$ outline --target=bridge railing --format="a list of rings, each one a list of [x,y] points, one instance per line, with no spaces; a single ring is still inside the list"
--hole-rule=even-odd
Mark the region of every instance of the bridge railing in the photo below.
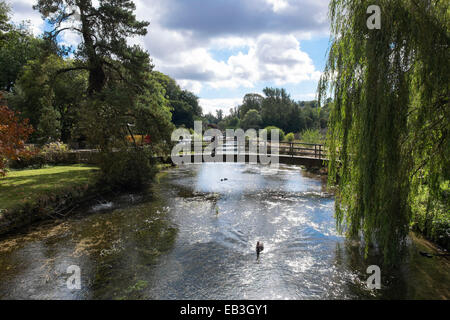
[[[293,157],[306,157],[322,159],[326,159],[327,153],[324,144],[318,144],[302,142],[279,142],[278,147],[278,151],[280,155],[285,155]],[[271,153],[271,149],[272,145],[270,141],[266,142],[261,142],[251,141],[257,145],[257,150],[264,150],[264,152]],[[236,146],[235,150],[237,154],[238,153],[250,153],[250,141],[246,140],[245,146],[245,150],[241,147]],[[230,141],[222,141],[219,145],[217,149],[219,152],[228,150],[229,152],[230,148],[224,148],[224,146],[230,146]],[[209,141],[202,141],[202,152],[204,152],[206,147],[212,143]],[[191,146],[190,147],[192,151],[189,153],[194,153],[194,142],[190,141]]]
[[[309,143],[303,142],[280,142],[278,145],[279,151],[278,149],[280,155],[288,155],[294,157],[298,156],[299,157],[308,157],[322,159],[326,159],[327,153],[324,145],[320,144]],[[268,152],[272,151],[270,147],[270,142],[268,142]]]
[[[322,159],[327,157],[326,151],[324,145],[320,144],[309,143],[303,142],[279,142],[279,150],[280,154],[286,155],[297,156],[302,156],[318,158]]]

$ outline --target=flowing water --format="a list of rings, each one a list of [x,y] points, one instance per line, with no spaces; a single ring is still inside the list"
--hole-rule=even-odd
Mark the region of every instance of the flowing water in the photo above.
[[[297,167],[280,165],[279,169],[258,165],[232,164],[203,164],[183,166],[163,172],[148,194],[127,194],[93,204],[67,219],[35,225],[20,233],[0,238],[0,299],[289,299],[361,299],[384,298],[407,299],[412,298],[449,299],[450,276],[448,259],[444,257],[427,258],[420,255],[419,250],[433,252],[434,247],[412,235],[399,265],[393,269],[384,268],[378,254],[372,254],[365,261],[357,244],[346,241],[335,231],[333,195],[327,193],[324,179],[309,174]],[[381,266],[382,289],[373,291],[366,288],[367,267],[374,264]],[[71,274],[67,273],[67,268],[72,265],[80,266],[81,290],[68,289],[66,283]],[[257,241],[263,241],[265,249],[256,261],[255,246]]]

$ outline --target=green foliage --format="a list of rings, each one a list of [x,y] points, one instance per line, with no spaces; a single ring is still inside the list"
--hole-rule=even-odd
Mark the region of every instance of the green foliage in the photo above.
[[[292,133],[289,133],[285,136],[285,140],[289,142],[293,142],[295,140],[295,136],[294,133],[290,132]]]
[[[290,109],[294,108],[294,104],[289,95],[284,89],[272,88],[265,88],[263,91],[266,96],[262,103],[261,110],[261,115],[264,126],[272,125],[280,128],[287,129],[287,124],[289,121],[290,113]]]
[[[10,26],[9,22],[8,24],[9,19],[10,7],[4,0],[1,0],[0,3],[0,31],[1,31],[5,32],[9,30]]]
[[[198,102],[198,97],[191,92],[181,89],[172,78],[158,71],[153,71],[152,74],[155,79],[162,85],[165,91],[165,97],[168,101],[172,112],[172,122],[177,126],[183,125],[188,128],[193,128],[195,117],[198,117],[202,115],[202,110]]]
[[[319,110],[317,101],[302,101],[296,102],[292,100],[284,88],[264,88],[265,97],[258,94],[245,94],[242,105],[240,105],[236,113],[241,120],[241,124],[244,129],[256,126],[247,122],[252,118],[256,118],[254,112],[251,118],[245,119],[247,114],[250,110],[256,110],[261,117],[261,123],[257,121],[257,127],[262,127],[273,125],[278,127],[287,132],[298,132],[308,128],[326,128],[328,119],[328,105]]]
[[[171,115],[167,100],[163,97],[164,90],[160,83],[154,79],[148,72],[143,93],[138,94],[128,91],[129,94],[124,94],[127,89],[126,83],[109,83],[107,88],[103,90],[101,99],[88,100],[83,107],[82,120],[85,126],[84,130],[90,144],[100,150],[100,164],[102,175],[102,180],[116,187],[127,188],[141,188],[150,183],[155,171],[154,156],[168,154],[171,145],[170,136],[174,126],[170,121]],[[150,145],[142,147],[137,143],[130,144],[125,137],[131,135],[133,140],[134,135],[149,135],[152,141]]]
[[[358,237],[362,232],[368,250],[370,243],[375,243],[384,253],[386,262],[393,262],[408,232],[411,219],[411,199],[420,192],[420,185],[429,185],[431,198],[437,197],[439,185],[450,178],[450,147],[449,137],[450,115],[448,105],[449,63],[450,59],[449,40],[449,1],[438,1],[380,0],[375,3],[381,7],[381,30],[367,28],[367,8],[373,1],[351,0],[332,0],[330,4],[330,15],[332,26],[332,41],[327,65],[319,86],[319,101],[323,100],[329,88],[334,94],[334,103],[331,107],[328,135],[328,148],[330,152],[329,182],[339,184],[339,191],[336,198],[336,214],[338,229],[351,237]]]
[[[321,144],[323,143],[323,139],[321,134],[319,130],[317,129],[306,129],[308,130],[304,130],[301,134],[301,141],[304,142],[308,143]]]
[[[242,129],[246,130],[250,128],[255,129],[259,129],[262,124],[262,119],[257,109],[251,109],[246,112],[246,113],[241,123],[242,127]]]
[[[147,32],[148,22],[137,20],[134,13],[135,5],[131,0],[110,0],[100,1],[98,5],[89,0],[74,1],[70,0],[39,0],[34,7],[53,28],[45,34],[47,38],[56,39],[59,34],[69,26],[74,26],[72,31],[78,33],[83,40],[76,53],[76,66],[59,70],[58,74],[71,70],[85,70],[89,72],[88,85],[88,95],[92,97],[96,93],[101,93],[109,81],[114,80],[127,81],[127,75],[123,75],[124,69],[132,75],[133,82],[129,82],[129,89],[139,90],[142,83],[143,74],[151,70],[149,55],[138,46],[131,46],[127,44],[127,39],[134,36],[144,36]],[[79,16],[78,22],[74,17]]]
[[[42,147],[41,152],[44,153],[52,154],[68,152],[69,150],[69,146],[59,141],[55,141],[57,142],[52,142],[47,144]]]
[[[78,116],[82,99],[87,87],[87,73],[83,71],[69,71],[55,77],[55,74],[61,69],[73,67],[74,61],[69,59],[65,60],[56,55],[49,55],[35,60],[30,60],[23,68],[22,74],[16,83],[13,94],[8,99],[11,106],[16,110],[21,111],[24,116],[30,119],[30,123],[36,128],[36,132],[32,135],[32,141],[43,144],[60,139],[68,143],[73,137],[73,132],[79,127]]]
[[[244,129],[253,128],[259,128],[271,125],[275,125],[286,132],[300,132],[305,129],[314,128],[319,128],[326,129],[328,120],[330,98],[326,105],[319,109],[317,101],[300,101],[296,102],[292,100],[284,88],[264,88],[265,97],[255,93],[249,93],[244,96],[242,104],[236,108],[230,108],[230,114],[225,117],[221,111],[214,116],[211,112],[205,115],[200,119],[209,124],[217,124],[220,129],[240,127]],[[256,109],[257,113],[253,111],[251,115],[247,116],[248,112]],[[239,125],[235,124],[239,121]]]
[[[61,129],[60,116],[59,112],[50,106],[44,106],[41,110],[41,114],[37,128],[36,133],[39,137],[39,143],[45,143],[49,142],[54,141],[61,138]]]
[[[157,172],[157,169],[154,161],[152,158],[150,153],[142,150],[132,149],[126,151],[122,150],[119,152],[102,152],[100,156],[100,161],[101,173],[100,182],[115,188],[132,189],[138,190],[143,188],[151,182]]]
[[[272,131],[277,132],[279,137],[279,142],[283,141],[285,138],[285,134],[283,130],[275,126],[268,126],[263,130],[267,132],[267,140],[270,141],[271,141],[272,137]],[[274,133],[275,135],[276,137],[276,133]]]
[[[240,128],[241,124],[241,123],[238,117],[236,116],[228,116],[218,123],[218,126],[221,131],[222,130],[231,129],[235,129]]]
[[[450,200],[449,202],[450,192],[449,181],[441,183],[438,194],[436,195],[431,194],[430,189],[428,186],[421,184],[418,188],[418,192],[412,196],[411,201],[412,218],[411,223],[413,229],[421,233],[426,237],[444,248],[449,249],[450,247]]]
[[[29,60],[39,57],[42,51],[43,40],[34,37],[26,25],[15,26],[15,25],[0,22],[0,28],[6,30],[6,33],[0,33],[0,75],[0,90],[11,91],[23,67],[27,62]],[[4,5],[0,3],[0,7]],[[0,12],[0,20],[2,14]]]
[[[264,99],[262,95],[249,93],[245,95],[243,99],[243,103],[239,108],[239,117],[243,120],[246,114],[249,110],[257,110],[259,113],[261,110],[262,103]]]
[[[35,7],[54,28],[45,34],[47,38],[54,39],[69,25],[78,24],[73,31],[79,33],[82,42],[77,51],[72,65],[58,68],[54,74],[55,79],[71,72],[87,73],[87,84],[79,108],[79,133],[87,137],[90,146],[98,149],[101,169],[101,180],[114,187],[131,188],[140,188],[151,182],[156,167],[153,160],[155,155],[167,154],[170,147],[170,134],[172,129],[170,105],[165,95],[178,94],[177,87],[168,77],[152,72],[153,67],[148,52],[137,46],[129,46],[126,41],[131,37],[146,34],[148,22],[138,21],[134,13],[135,5],[131,0],[105,0],[96,4],[89,0],[74,1],[70,0],[39,0]],[[188,102],[197,101],[194,97],[182,91],[176,101],[183,101],[179,105],[183,110]],[[134,135],[150,136],[151,144],[144,147],[135,142]],[[74,21],[75,15],[79,15],[79,21]],[[132,143],[128,142],[127,136],[131,137]]]
[[[219,109],[217,109],[216,112],[216,117],[218,122],[222,121],[223,119],[223,110]]]
[[[69,146],[59,141],[46,144],[40,149],[36,147],[31,146],[27,146],[27,148],[30,152],[30,156],[22,157],[14,161],[9,161],[9,167],[15,169],[31,168],[35,168],[35,169],[44,167],[46,165],[53,165],[72,164],[77,163],[77,159],[75,155],[69,153]]]

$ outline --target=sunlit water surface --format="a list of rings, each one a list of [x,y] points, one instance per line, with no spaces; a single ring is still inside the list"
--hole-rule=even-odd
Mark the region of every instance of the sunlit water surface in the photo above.
[[[366,288],[366,268],[372,264],[381,265],[381,258],[375,254],[364,260],[358,247],[344,240],[335,230],[333,195],[327,193],[324,180],[293,166],[282,166],[278,169],[256,165],[232,164],[203,164],[183,166],[163,172],[148,195],[127,194],[93,204],[67,219],[56,222],[46,222],[0,240],[0,299],[26,298],[49,299],[325,299],[424,298],[434,299],[449,298],[450,277],[448,260],[443,257],[426,258],[418,254],[418,250],[433,250],[427,242],[414,238],[410,240],[401,263],[394,270],[382,270],[382,290],[371,291]],[[70,275],[66,272],[69,265],[78,265],[81,270],[81,290],[68,289],[66,283]],[[265,248],[257,262],[254,246],[258,240],[264,242]]]

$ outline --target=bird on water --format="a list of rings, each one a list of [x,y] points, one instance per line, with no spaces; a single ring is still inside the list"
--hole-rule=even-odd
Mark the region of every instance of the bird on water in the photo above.
[[[262,242],[258,241],[257,242],[256,247],[257,261],[259,258],[260,252],[264,250],[264,246]]]

